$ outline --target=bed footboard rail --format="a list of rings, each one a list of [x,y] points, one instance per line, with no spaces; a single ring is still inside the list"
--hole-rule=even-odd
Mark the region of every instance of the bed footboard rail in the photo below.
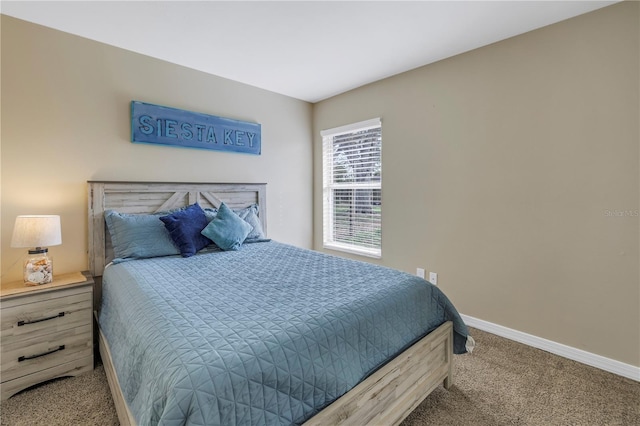
[[[99,351],[103,364],[108,383],[114,403],[119,422],[121,426],[137,426],[137,424],[125,401],[113,363],[109,346],[101,330],[98,328],[98,337]],[[96,312],[94,313],[96,321],[98,320]]]
[[[307,421],[304,426],[350,424],[366,425],[371,424],[398,425],[441,383],[448,389],[453,383],[452,369],[453,331],[452,323],[450,321],[443,324],[392,360],[351,390]]]

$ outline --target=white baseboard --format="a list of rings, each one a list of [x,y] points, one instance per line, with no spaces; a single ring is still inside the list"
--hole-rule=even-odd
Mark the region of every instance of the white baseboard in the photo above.
[[[640,367],[638,367],[578,349],[509,328],[465,315],[461,314],[462,319],[469,326],[521,343],[594,367],[640,382]]]

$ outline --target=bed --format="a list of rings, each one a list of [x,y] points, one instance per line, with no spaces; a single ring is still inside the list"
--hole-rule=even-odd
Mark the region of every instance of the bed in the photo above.
[[[441,291],[427,282],[400,271],[293,247],[266,238],[266,184],[115,182],[90,181],[89,186],[89,265],[97,283],[99,339],[100,352],[121,424],[398,424],[441,382],[448,389],[452,383],[452,353],[464,353],[472,340],[454,307]],[[121,259],[121,235],[114,245],[104,216],[113,230],[113,215],[144,217],[195,205],[219,216],[223,204],[242,217],[245,211],[254,211],[263,234],[234,250],[225,251],[211,245],[186,258],[177,254],[131,259]]]

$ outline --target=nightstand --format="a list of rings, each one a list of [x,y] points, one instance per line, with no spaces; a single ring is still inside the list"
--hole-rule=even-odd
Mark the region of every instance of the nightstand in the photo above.
[[[25,286],[22,281],[4,284],[0,287],[0,399],[5,400],[18,392],[36,384],[55,378],[66,376],[75,376],[93,369],[93,277],[87,272],[55,275],[52,283],[36,286]]]

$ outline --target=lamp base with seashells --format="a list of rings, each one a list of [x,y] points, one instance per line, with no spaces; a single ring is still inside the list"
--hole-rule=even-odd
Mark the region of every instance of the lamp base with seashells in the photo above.
[[[29,250],[29,255],[24,264],[24,283],[28,286],[33,286],[51,283],[53,280],[53,260],[48,254],[48,249],[46,248],[37,247],[37,248]]]

